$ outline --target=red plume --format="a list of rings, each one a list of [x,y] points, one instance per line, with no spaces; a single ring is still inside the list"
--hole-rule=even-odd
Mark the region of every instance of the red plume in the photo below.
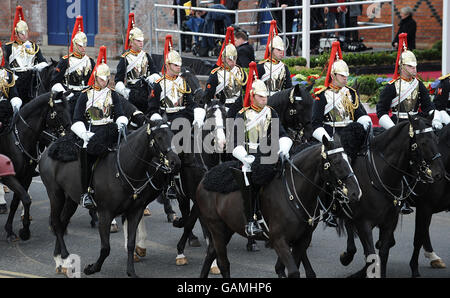
[[[252,98],[250,98],[250,90],[251,92],[253,82],[255,78],[258,79],[257,65],[256,64],[253,60],[249,65],[249,71],[247,83],[245,96],[244,98],[243,107],[249,107],[252,103]]]
[[[399,35],[398,50],[394,74],[393,79],[395,79],[399,77],[398,69],[399,63],[400,58],[402,53],[407,50],[407,33],[401,33]]]
[[[129,36],[130,32],[134,27],[135,21],[134,17],[134,13],[130,12],[132,13],[129,13],[128,25],[127,29],[125,45],[125,50],[128,50],[131,46],[129,42]]]
[[[337,56],[337,54],[339,59],[342,59],[342,54],[339,41],[336,41],[332,43],[332,48],[329,60],[328,68],[326,78],[325,85],[324,83],[325,87],[328,87],[330,83],[330,78],[332,66],[336,59]]]
[[[101,46],[99,50],[99,53],[97,58],[97,62],[93,70],[89,79],[88,84],[89,86],[93,86],[95,82],[95,77],[94,75],[96,71],[98,66],[103,63],[107,63],[107,59],[106,50],[107,50],[106,46]]]
[[[166,35],[165,44],[164,49],[163,64],[161,72],[164,76],[165,72],[165,64],[167,57],[168,54],[173,47],[172,36],[170,35]]]
[[[70,50],[69,50],[72,54],[73,50],[73,39],[78,32],[84,32],[83,19],[83,17],[82,16],[78,16],[77,15],[75,24],[74,26],[72,35],[71,39]]]
[[[225,48],[225,46],[231,43],[231,44],[235,45],[234,36],[234,28],[230,26],[227,28],[225,39],[222,45],[222,46],[217,62],[216,61],[217,66],[223,66],[222,55],[223,52]]]
[[[272,20],[270,24],[269,35],[267,40],[266,49],[264,57],[264,59],[269,59],[271,54],[270,51],[270,44],[273,38],[273,37],[278,35],[278,32],[276,24],[276,20]]]
[[[2,51],[2,59],[0,65],[0,67],[3,67],[5,64],[4,56],[2,48],[2,44],[0,40],[0,51]]]
[[[25,21],[25,20],[22,8],[21,6],[17,6],[16,9],[14,21],[13,25],[12,32],[10,40],[13,41],[15,40],[15,30],[17,23],[21,20]]]

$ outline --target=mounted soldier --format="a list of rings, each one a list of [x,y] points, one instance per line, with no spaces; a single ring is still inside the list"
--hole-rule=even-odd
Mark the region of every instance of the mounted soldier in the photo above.
[[[332,46],[325,84],[325,87],[316,92],[312,112],[313,137],[321,143],[324,135],[329,141],[336,133],[339,134],[342,129],[352,122],[357,122],[363,125],[366,131],[372,124],[371,119],[362,105],[357,91],[347,85],[347,79],[349,75],[349,67],[343,59],[340,44],[337,40]],[[331,227],[336,227],[337,223],[334,215],[331,211],[325,221],[326,224]]]
[[[212,70],[206,84],[205,99],[205,103],[208,103],[215,98],[226,107],[228,113],[227,117],[234,118],[239,110],[242,109],[242,102],[243,95],[247,81],[247,76],[243,69],[236,64],[237,56],[237,51],[234,42],[234,28],[228,26],[224,43],[222,44],[222,48],[217,61],[217,67]]]
[[[390,128],[400,121],[408,119],[408,115],[418,114],[420,106],[421,112],[424,116],[433,115],[433,127],[437,129],[443,128],[440,119],[440,113],[436,113],[434,105],[430,100],[429,91],[422,82],[417,77],[417,61],[415,55],[407,49],[407,34],[402,32],[399,37],[398,51],[394,77],[385,88],[381,91],[379,101],[376,106],[377,115],[381,126],[386,129]],[[388,116],[390,111],[392,111],[392,118]]]
[[[450,109],[450,74],[439,77],[440,83],[436,92],[435,98],[433,102],[435,104],[436,110],[440,112],[440,120],[443,125],[446,125],[450,123],[450,115],[449,117]]]
[[[259,223],[261,216],[257,206],[258,185],[252,183],[252,165],[255,160],[255,155],[261,155],[261,150],[260,145],[263,139],[271,139],[272,130],[278,127],[272,125],[274,119],[279,119],[276,111],[267,105],[268,90],[263,81],[259,80],[255,62],[251,62],[249,66],[249,79],[244,100],[244,106],[236,116],[236,119],[242,119],[245,126],[245,140],[237,140],[239,127],[235,126],[235,144],[232,155],[242,163],[242,170],[233,169],[233,174],[241,190],[244,202],[244,206],[247,222],[245,229],[246,235],[250,238],[261,236],[263,230]],[[292,145],[292,140],[287,135],[281,124],[278,122],[279,145],[279,149],[278,153],[284,158],[289,158],[289,151]],[[275,144],[268,144],[272,150]]]
[[[18,77],[16,81],[17,90],[20,98],[26,103],[34,98],[35,78],[35,71],[39,71],[48,66],[48,64],[41,51],[38,45],[28,40],[28,26],[25,21],[21,5],[17,6],[13,26],[10,42],[6,43],[5,48],[5,60],[6,64]]]
[[[120,131],[124,129],[128,123],[128,119],[124,115],[119,94],[113,90],[107,87],[110,79],[110,69],[106,63],[106,46],[101,46],[98,54],[97,63],[93,71],[90,79],[88,83],[90,87],[82,92],[76,104],[73,119],[74,124],[71,126],[71,130],[80,138],[84,141],[83,147],[80,152],[81,179],[83,190],[87,191],[81,197],[81,205],[86,208],[91,209],[95,207],[90,188],[91,167],[93,163],[98,157],[87,152],[88,144],[91,138],[98,134],[99,138],[103,135],[110,135],[107,130],[111,128],[111,124],[115,122],[114,128]]]
[[[70,90],[73,95],[70,102],[71,114],[72,116],[77,101],[82,91],[89,87],[88,83],[95,65],[95,61],[90,57],[86,55],[87,39],[83,26],[83,16],[77,16],[71,39],[69,54],[61,58],[53,73],[51,81],[52,91],[60,91],[64,92]]]
[[[272,20],[269,32],[264,59],[258,63],[257,69],[260,79],[266,84],[270,96],[279,91],[285,89],[292,87],[291,75],[287,65],[286,65],[281,61],[284,56],[285,46],[282,38],[278,35],[278,31],[276,25],[276,21]]]
[[[181,56],[173,49],[172,36],[168,34],[166,37],[164,51],[164,62],[162,70],[162,77],[155,80],[153,89],[149,100],[147,115],[159,118],[164,114],[167,118],[168,122],[172,123],[176,118],[185,118],[193,125],[203,126],[206,113],[204,109],[199,107],[193,99],[192,91],[189,87],[185,79],[180,75],[182,62]],[[167,197],[171,199],[176,198],[176,189],[172,180],[167,191]],[[191,162],[189,154],[182,153],[182,166]]]
[[[131,89],[136,88],[135,84],[142,77],[148,78],[152,74],[157,73],[156,67],[152,59],[149,54],[142,50],[144,43],[144,35],[141,29],[135,26],[134,13],[130,13],[129,16],[127,32],[125,44],[125,51],[121,56],[117,68],[117,72],[115,76],[115,90],[125,98],[129,100]]]

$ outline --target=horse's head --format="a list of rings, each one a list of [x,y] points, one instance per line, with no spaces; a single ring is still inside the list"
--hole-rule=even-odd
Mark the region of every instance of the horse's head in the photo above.
[[[149,144],[150,148],[155,150],[155,154],[158,155],[163,162],[163,164],[166,168],[166,173],[177,173],[181,165],[181,162],[178,156],[173,150],[173,148],[171,144],[172,140],[173,134],[167,122],[161,119],[155,120],[149,120],[147,126],[147,134],[150,139]]]
[[[58,61],[55,61],[52,57],[51,60],[49,64],[39,72],[40,81],[41,81],[40,87],[39,94],[42,94],[50,91],[51,87],[50,85],[51,83],[51,79],[55,69],[58,64]]]
[[[69,129],[72,124],[71,117],[69,110],[68,102],[63,92],[51,92],[50,97],[48,103],[49,107],[49,111],[46,117],[46,130],[50,132],[53,136],[57,137],[61,136],[65,134],[66,129]]]
[[[412,116],[408,115],[409,123],[408,127],[409,141],[409,157],[413,173],[416,174],[418,179],[426,183],[432,183],[436,180],[440,180],[445,172],[444,167],[438,147],[438,140],[431,126],[430,121],[418,116]]]
[[[348,199],[352,202],[357,202],[362,195],[362,192],[357,179],[350,164],[349,160],[342,146],[338,137],[337,137],[335,141],[329,141],[324,135],[322,142],[323,143],[321,155],[323,176],[324,175],[326,183],[330,184],[334,190],[332,191],[337,194],[337,199],[340,201],[345,201]]]
[[[223,152],[225,148],[226,142],[225,128],[226,126],[226,118],[227,112],[224,106],[217,100],[212,100],[207,104],[206,109],[205,124],[204,129],[208,128],[214,135],[214,142],[219,152]]]
[[[269,98],[268,104],[276,110],[279,115],[282,124],[286,130],[294,133],[296,135],[290,136],[294,139],[302,139],[309,140],[312,135],[312,115],[313,97],[303,88],[298,84],[293,87],[276,93]]]
[[[183,67],[183,71],[180,75],[186,80],[187,84],[191,90],[193,97],[195,102],[201,105],[205,104],[204,103],[203,99],[204,95],[203,89],[202,89],[199,81],[194,72],[188,68],[187,67]]]
[[[141,111],[145,112],[147,110],[148,106],[148,101],[150,97],[152,89],[153,89],[153,85],[149,83],[147,79],[144,77],[140,77],[136,82],[133,89],[132,87],[130,93],[129,97],[129,101]]]

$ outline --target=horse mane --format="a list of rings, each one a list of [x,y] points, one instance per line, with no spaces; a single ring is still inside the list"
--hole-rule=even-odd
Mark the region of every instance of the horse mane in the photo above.
[[[50,92],[40,95],[29,102],[22,107],[21,106],[20,113],[23,118],[27,118],[30,114],[37,110],[44,104],[48,104]]]
[[[301,159],[303,159],[306,154],[307,159],[308,158],[311,158],[311,151],[316,149],[322,146],[322,144],[320,143],[312,142],[310,143],[305,143],[303,146],[303,144],[296,149],[294,154],[292,157],[292,162],[296,165],[298,165]]]

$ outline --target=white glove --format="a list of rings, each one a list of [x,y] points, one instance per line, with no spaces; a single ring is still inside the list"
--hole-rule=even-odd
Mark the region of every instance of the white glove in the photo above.
[[[163,120],[162,116],[158,113],[154,113],[150,118],[151,121]]]
[[[206,114],[206,111],[202,108],[195,108],[194,111],[194,118],[193,125],[198,125],[198,127],[202,127],[204,123],[204,119]]]
[[[52,92],[64,92],[66,91],[64,87],[61,83],[56,83],[51,89]]]
[[[328,134],[326,130],[322,127],[318,127],[313,133],[312,136],[320,142],[322,142],[323,138],[323,136],[327,136],[325,137],[329,140],[331,140],[331,138]]]
[[[434,114],[432,122],[432,125],[434,129],[438,130],[442,129],[443,126],[441,120],[441,115],[439,111],[435,110],[434,109]]]
[[[363,125],[365,130],[366,130],[366,132],[369,127],[369,125],[371,125],[373,126],[372,122],[371,117],[367,115],[364,115],[360,117],[357,120],[357,122]]]
[[[289,137],[283,137],[279,139],[279,148],[280,148],[278,152],[279,155],[284,157],[287,159],[289,159],[289,152],[293,142]]]
[[[94,134],[94,133],[87,131],[85,126],[83,122],[81,121],[77,121],[79,122],[75,122],[71,127],[71,130],[79,137],[82,139],[83,139],[84,143],[83,147],[86,147],[90,139]]]
[[[18,97],[13,97],[10,101],[10,103],[15,111],[19,111],[20,108],[22,104],[22,100]]]
[[[253,155],[249,155],[245,149],[242,145],[238,146],[233,149],[232,155],[243,163],[244,166],[243,169],[246,173],[247,172],[251,171],[251,164],[254,162],[255,158]]]
[[[43,69],[48,66],[48,63],[46,62],[42,62],[40,63],[39,63],[33,67],[36,70],[40,72]]]
[[[117,82],[115,86],[115,90],[123,96],[123,97],[127,99],[129,98],[130,90],[129,88],[126,88],[123,82],[119,81],[120,82]]]
[[[153,84],[156,80],[160,79],[162,77],[157,73],[155,73],[151,75],[146,78],[146,80],[149,84]]]
[[[124,116],[121,116],[117,118],[116,123],[118,127],[118,128],[119,133],[122,129],[128,125],[128,118]]]
[[[380,119],[379,117],[379,122],[380,126],[381,126],[387,130],[388,129],[396,125],[394,123],[392,120],[389,116],[388,114],[384,114]]]
[[[450,117],[446,111],[445,110],[441,110],[443,111],[440,111],[441,121],[442,124],[446,125],[450,123]]]

